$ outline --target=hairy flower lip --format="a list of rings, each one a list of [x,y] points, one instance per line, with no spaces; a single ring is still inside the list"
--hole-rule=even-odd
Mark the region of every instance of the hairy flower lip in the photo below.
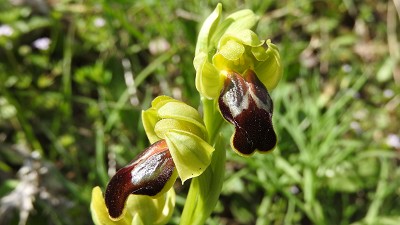
[[[252,155],[256,150],[260,152],[268,152],[274,149],[277,139],[272,123],[273,103],[266,88],[257,77],[253,70],[248,69],[243,76],[233,71],[227,73],[226,79],[218,101],[219,106],[221,113],[226,120],[235,126],[235,131],[231,139],[232,148],[241,155]]]
[[[175,180],[177,176],[174,174],[175,166],[165,140],[161,140],[156,142],[139,155],[128,165],[120,169],[112,178],[107,186],[105,194],[105,201],[109,214],[112,219],[117,220],[124,214],[125,202],[130,194],[146,195],[151,196],[156,196],[162,192],[166,187],[169,180]]]

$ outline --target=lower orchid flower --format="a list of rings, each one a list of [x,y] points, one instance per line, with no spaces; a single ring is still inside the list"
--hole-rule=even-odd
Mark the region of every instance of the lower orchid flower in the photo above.
[[[152,103],[152,107],[142,113],[144,127],[152,145],[146,149],[131,162],[126,166],[117,171],[108,184],[106,189],[104,201],[98,200],[92,208],[92,214],[97,215],[96,211],[105,208],[102,204],[106,206],[109,218],[102,220],[101,224],[112,224],[111,221],[124,221],[132,215],[125,212],[140,198],[137,196],[148,196],[156,200],[165,198],[165,194],[170,191],[178,176],[183,182],[190,178],[197,177],[205,171],[211,162],[211,156],[214,148],[208,144],[205,140],[207,136],[206,130],[198,111],[184,103],[166,96],[159,96]],[[138,215],[138,218],[147,218],[148,215]],[[165,207],[160,204],[160,210]],[[166,217],[160,214],[161,218]]]

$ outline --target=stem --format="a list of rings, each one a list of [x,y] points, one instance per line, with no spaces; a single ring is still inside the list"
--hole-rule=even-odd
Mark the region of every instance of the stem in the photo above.
[[[207,219],[211,214],[217,202],[222,189],[225,167],[225,158],[226,154],[225,149],[225,144],[223,138],[218,133],[221,127],[223,120],[216,107],[216,101],[203,98],[202,99],[204,114],[204,118],[203,118],[208,134],[208,143],[215,148],[210,166],[198,177],[192,179],[189,191],[181,218],[180,224],[188,224],[199,225],[204,224]]]
[[[211,144],[215,144],[215,140],[218,135],[218,133],[223,123],[223,120],[217,108],[216,107],[216,101],[207,99],[203,97],[202,96],[202,101],[204,114],[204,118],[203,118],[208,134],[208,142]]]

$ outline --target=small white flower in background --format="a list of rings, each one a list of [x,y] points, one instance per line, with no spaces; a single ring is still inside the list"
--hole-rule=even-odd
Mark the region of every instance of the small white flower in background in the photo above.
[[[106,22],[103,18],[99,17],[97,17],[94,21],[94,25],[97,27],[103,27],[104,26]]]
[[[290,188],[290,192],[293,194],[297,194],[301,191],[300,190],[297,186],[294,185]]]
[[[389,98],[393,97],[394,95],[394,91],[390,89],[385,89],[383,92],[384,97]]]
[[[390,147],[399,148],[400,148],[400,137],[394,134],[389,134],[387,137],[386,142]]]
[[[0,38],[1,36],[5,36],[7,37],[11,36],[14,32],[13,28],[8,25],[0,25]]]
[[[164,38],[157,38],[150,41],[149,46],[149,50],[152,55],[156,55],[167,51],[170,49],[170,45],[168,41]]]
[[[33,44],[34,47],[40,50],[48,50],[51,43],[51,40],[47,37],[42,37],[44,38],[40,38],[34,41]]]

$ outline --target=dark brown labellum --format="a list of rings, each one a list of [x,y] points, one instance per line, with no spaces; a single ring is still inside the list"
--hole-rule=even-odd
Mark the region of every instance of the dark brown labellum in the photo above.
[[[117,218],[121,216],[127,199],[130,194],[154,196],[160,192],[171,177],[173,173],[175,166],[165,140],[160,140],[152,145],[139,155],[128,165],[120,169],[112,178],[107,186],[105,194],[105,202],[109,212],[109,215],[113,218]]]
[[[230,72],[225,81],[223,90],[222,90],[218,100],[220,110],[224,118],[235,126],[235,132],[232,138],[232,145],[237,152],[244,155],[250,155],[256,150],[263,152],[271,151],[275,147],[277,140],[272,124],[273,102],[266,88],[252,70],[248,70],[242,75],[235,72]]]

